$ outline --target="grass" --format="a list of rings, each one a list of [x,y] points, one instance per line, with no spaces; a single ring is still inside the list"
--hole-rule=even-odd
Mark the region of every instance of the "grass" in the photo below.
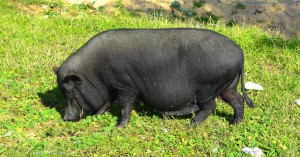
[[[221,22],[203,25],[193,21],[180,21],[163,18],[147,17],[133,17],[116,11],[116,14],[110,16],[90,9],[80,9],[80,7],[45,1],[14,1],[0,0],[0,65],[1,69],[0,82],[0,156],[161,156],[245,156],[240,149],[244,147],[260,147],[266,156],[300,156],[300,123],[299,119],[300,109],[293,101],[300,98],[300,49],[298,40],[286,40],[255,27],[243,27],[235,25],[231,27],[227,27]],[[109,29],[124,28],[163,28],[167,27],[185,27],[208,28],[229,36],[243,48],[245,55],[246,80],[255,82],[264,86],[265,90],[261,91],[248,91],[248,95],[255,103],[255,109],[245,108],[245,120],[239,125],[229,125],[229,121],[233,118],[233,111],[231,107],[219,100],[216,111],[201,125],[195,128],[189,125],[190,117],[164,119],[158,114],[138,105],[132,115],[129,127],[118,130],[115,126],[120,110],[116,103],[112,110],[101,116],[90,116],[78,122],[64,122],[61,117],[64,101],[57,88],[55,76],[51,69],[52,64],[59,65],[71,54],[90,38],[99,32]],[[56,4],[50,11],[44,12],[42,5],[48,5]]]

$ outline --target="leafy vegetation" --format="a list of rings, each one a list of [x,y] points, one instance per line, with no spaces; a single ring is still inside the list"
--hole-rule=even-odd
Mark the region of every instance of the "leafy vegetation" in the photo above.
[[[243,3],[239,2],[235,5],[235,8],[240,9],[245,9],[246,7],[247,6]]]
[[[133,17],[127,14],[106,15],[97,10],[75,6],[70,6],[60,3],[44,1],[12,1],[0,0],[0,65],[1,69],[0,84],[0,156],[244,156],[241,150],[244,147],[260,147],[267,156],[300,156],[300,123],[299,118],[300,108],[293,102],[300,97],[300,49],[298,40],[286,40],[281,38],[275,33],[271,34],[256,27],[242,27],[235,25],[228,27],[220,21],[203,25],[193,21],[182,21],[166,19],[159,17]],[[153,112],[145,106],[137,104],[133,112],[129,126],[124,129],[117,129],[115,125],[120,112],[120,107],[116,103],[110,111],[100,116],[90,116],[78,122],[64,122],[62,118],[64,101],[57,88],[55,76],[51,69],[52,64],[59,65],[73,52],[94,35],[107,29],[128,28],[164,28],[168,27],[187,27],[212,29],[233,39],[243,48],[245,55],[245,80],[259,83],[266,88],[262,91],[247,91],[255,104],[255,109],[245,108],[245,120],[238,125],[229,125],[229,121],[233,118],[233,109],[219,99],[216,111],[202,124],[196,128],[189,125],[190,116],[185,117],[163,118],[157,113]],[[47,9],[56,13],[48,14],[45,10]]]
[[[199,1],[195,1],[194,0],[193,5],[195,8],[200,8],[205,5],[205,1],[203,0],[197,0]]]
[[[185,20],[192,17],[194,17],[198,14],[196,12],[192,10],[187,8],[183,8],[179,2],[177,1],[172,2],[170,5],[171,10],[172,8],[172,13],[173,17],[183,20]]]

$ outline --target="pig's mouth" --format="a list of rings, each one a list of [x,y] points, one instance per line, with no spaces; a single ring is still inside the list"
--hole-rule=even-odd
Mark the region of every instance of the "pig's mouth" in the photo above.
[[[79,121],[84,115],[84,111],[82,106],[81,108],[81,104],[80,106],[77,99],[76,101],[76,97],[75,99],[73,92],[69,97],[67,102],[67,106],[65,110],[64,120],[69,121]]]

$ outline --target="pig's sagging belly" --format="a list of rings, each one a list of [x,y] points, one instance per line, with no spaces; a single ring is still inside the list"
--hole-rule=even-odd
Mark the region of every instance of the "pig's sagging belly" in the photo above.
[[[141,94],[141,101],[150,106],[154,109],[160,111],[164,112],[165,111],[172,111],[181,110],[192,102],[195,94],[193,90],[189,88],[190,87],[186,84],[180,84],[182,85],[176,84],[161,83],[159,84],[148,84],[148,86]]]

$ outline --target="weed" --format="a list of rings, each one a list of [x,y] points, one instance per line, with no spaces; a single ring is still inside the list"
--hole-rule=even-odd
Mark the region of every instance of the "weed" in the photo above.
[[[220,18],[220,17],[216,15],[211,12],[207,12],[201,16],[196,18],[196,20],[197,20],[203,23],[210,23],[208,22],[212,23],[216,23]]]
[[[153,17],[166,17],[167,13],[167,11],[162,9],[152,9],[148,11],[147,10],[147,14]]]
[[[193,7],[198,8],[200,8],[205,5],[205,1],[203,0],[199,0],[197,1],[193,1]]]
[[[99,12],[101,12],[106,8],[103,6],[99,6],[98,9]]]
[[[184,8],[183,9],[178,1],[175,1],[170,4],[170,9],[171,7],[173,17],[183,20],[185,20],[192,17],[194,17],[198,14],[196,12],[190,9]]]
[[[95,10],[95,8],[93,6],[95,2],[91,3],[87,3],[75,4],[73,5],[79,9],[86,10],[90,10],[91,9]]]
[[[118,9],[121,14],[126,14],[127,12],[125,7],[121,0],[118,0],[116,4],[116,8]]]
[[[233,20],[228,21],[226,25],[227,26],[231,27],[238,24],[237,21],[232,19]]]
[[[235,5],[235,8],[240,9],[245,9],[246,7],[247,6],[243,3],[239,2]]]

